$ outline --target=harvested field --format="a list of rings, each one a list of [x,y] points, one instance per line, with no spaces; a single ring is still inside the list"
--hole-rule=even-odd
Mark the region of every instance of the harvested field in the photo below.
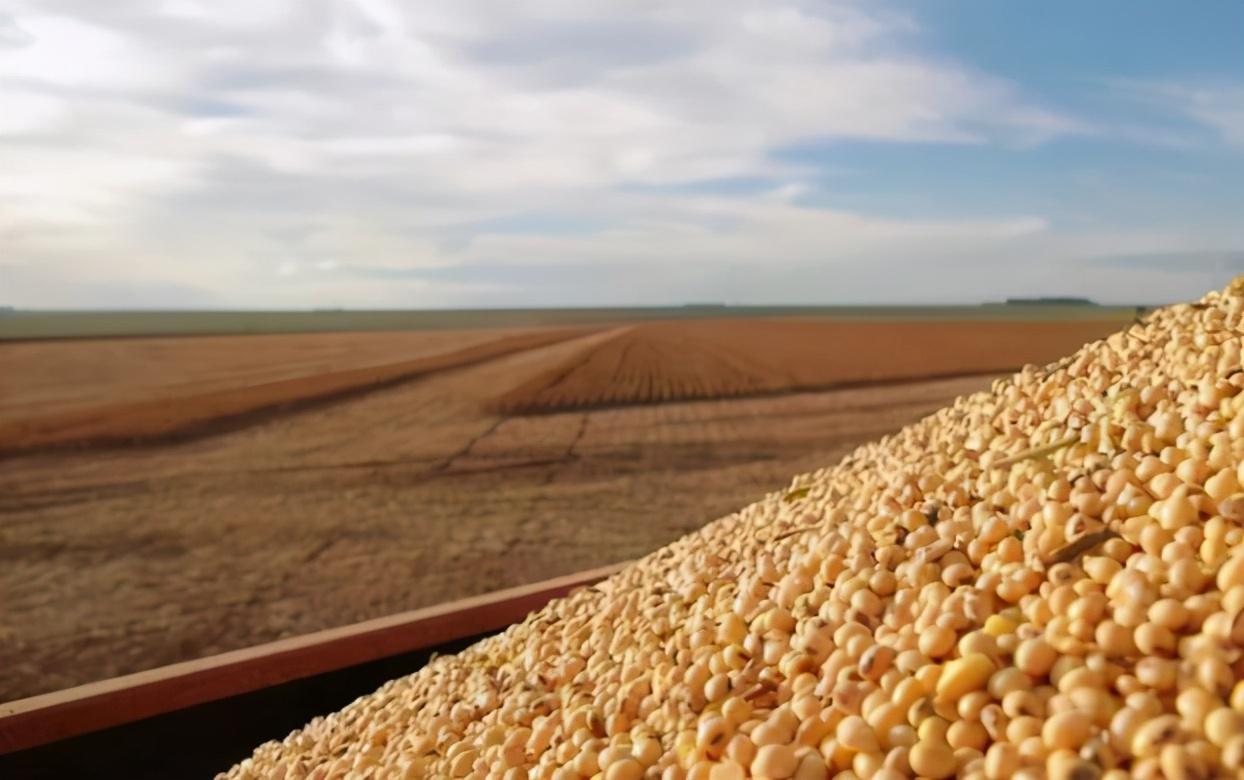
[[[556,410],[703,398],[718,398],[944,376],[994,373],[1019,368],[1019,362],[1046,363],[1120,327],[1118,321],[1010,322],[983,326],[978,322],[858,322],[790,320],[705,320],[645,323],[615,331],[615,336],[580,352],[497,399],[496,408],[509,413],[535,413]]]
[[[439,369],[328,403],[259,416],[209,436],[124,447],[11,453],[0,468],[0,677],[1,701],[636,557],[787,483],[789,476],[833,461],[859,443],[883,435],[943,405],[952,397],[988,386],[987,376],[910,381],[905,384],[582,410],[521,417],[493,411],[494,401],[624,337],[615,330],[602,330]],[[45,394],[63,411],[129,397],[153,402],[196,381],[215,391],[231,387],[227,368],[213,368],[197,339],[187,339],[182,378],[161,390],[158,360],[144,381],[136,367],[78,389],[83,380],[56,363],[64,379],[18,376],[24,395],[4,394],[0,417],[18,419],[14,406]],[[348,339],[312,358],[314,336],[299,336],[307,361],[294,370],[240,349],[248,380],[262,384],[294,378],[318,360],[328,373],[441,355],[500,340],[489,336],[441,334],[442,342],[418,341],[427,334],[382,334],[395,348],[409,335],[408,353],[372,352]],[[13,366],[11,350],[35,346],[113,349],[121,342],[102,341],[55,344],[0,344],[0,362]],[[1034,353],[1018,343],[1015,363]],[[25,362],[25,374],[52,363]]]
[[[259,336],[11,344],[0,350],[0,377],[5,377],[4,404],[0,408],[0,454],[51,445],[129,442],[200,431],[242,415],[334,397],[583,335],[584,329],[547,329],[511,332],[469,331],[465,332]]]

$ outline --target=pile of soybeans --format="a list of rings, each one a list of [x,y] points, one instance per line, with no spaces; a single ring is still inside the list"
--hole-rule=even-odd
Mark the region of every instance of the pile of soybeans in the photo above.
[[[1244,775],[1244,280],[1195,304],[1174,306],[1048,367],[1030,367],[814,474],[659,551],[594,587],[573,594],[456,656],[444,657],[257,751],[222,778],[487,778],[491,780],[695,780],[863,778],[1202,778]]]

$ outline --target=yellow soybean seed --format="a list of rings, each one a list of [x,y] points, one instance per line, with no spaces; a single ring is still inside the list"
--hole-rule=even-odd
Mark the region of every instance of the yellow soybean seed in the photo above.
[[[973,653],[948,662],[944,667],[937,683],[937,696],[941,699],[956,699],[973,691],[985,687],[996,668],[993,661],[988,656],[981,653]]]

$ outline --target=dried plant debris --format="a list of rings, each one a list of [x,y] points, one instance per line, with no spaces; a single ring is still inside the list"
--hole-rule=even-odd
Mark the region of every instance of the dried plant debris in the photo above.
[[[477,780],[690,780],[868,778],[1199,778],[1244,776],[1244,372],[1244,281],[1194,304],[1169,307],[1044,369],[1032,366],[820,471],[637,562],[594,588],[555,601],[503,633],[429,666],[257,750],[223,778],[473,778]]]
[[[997,461],[994,465],[998,468],[1005,468],[1026,460],[1046,457],[1075,443],[1080,439],[1079,434],[1072,434],[1047,444],[1030,448]]]
[[[794,502],[807,497],[812,489],[808,486],[802,486],[789,490],[784,496],[784,500],[788,502]]]
[[[1103,530],[1083,535],[1054,553],[1051,557],[1051,564],[1074,562],[1081,556],[1090,550],[1113,538],[1119,538],[1119,534],[1112,530]]]

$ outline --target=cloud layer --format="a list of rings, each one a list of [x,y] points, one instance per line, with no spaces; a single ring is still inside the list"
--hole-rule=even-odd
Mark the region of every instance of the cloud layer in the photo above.
[[[796,163],[779,153],[794,146],[855,142],[996,147],[1017,153],[1061,140],[1101,136],[1102,124],[1041,103],[1017,85],[938,53],[913,19],[878,5],[690,0],[682,3],[536,0],[509,2],[400,3],[395,1],[38,0],[0,19],[0,301],[25,306],[359,306],[404,307],[660,303],[715,299],[745,302],[968,300],[1032,291],[1069,292],[1049,266],[1093,257],[1238,249],[1238,234],[1192,235],[1158,226],[1067,232],[1038,212],[918,218],[859,213],[822,206],[827,172],[813,163]],[[1167,85],[1148,93],[1238,145],[1240,102]],[[1171,268],[1143,267],[1115,298],[1169,288]],[[1085,285],[1105,285],[1118,271],[1107,263],[1079,265]]]

